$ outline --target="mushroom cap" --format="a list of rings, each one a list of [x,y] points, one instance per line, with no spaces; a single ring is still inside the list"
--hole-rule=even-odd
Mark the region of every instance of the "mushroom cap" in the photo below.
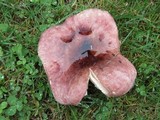
[[[107,11],[103,11],[98,9],[89,9],[81,12],[76,15],[67,18],[63,24],[51,27],[44,32],[41,36],[38,46],[38,54],[42,62],[50,83],[51,88],[54,96],[57,101],[62,104],[66,104],[77,105],[85,95],[87,91],[89,78],[94,84],[99,89],[108,96],[119,96],[124,94],[128,92],[132,87],[134,83],[136,76],[136,70],[132,64],[124,57],[120,53],[120,42],[118,36],[118,32],[116,24],[112,17]]]

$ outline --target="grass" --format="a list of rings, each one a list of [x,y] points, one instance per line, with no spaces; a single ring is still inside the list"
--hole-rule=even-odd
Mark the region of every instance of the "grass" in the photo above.
[[[56,0],[11,0],[1,0],[0,3],[0,120],[77,120],[160,120],[160,12],[160,2],[157,0],[133,0],[135,1],[127,0],[73,0],[70,2],[66,2],[63,0],[56,1]],[[57,103],[54,99],[52,94],[42,65],[37,55],[37,46],[39,39],[41,33],[50,26],[62,23],[67,17],[77,13],[88,8],[100,8],[109,11],[115,19],[119,30],[119,37],[122,42],[121,51],[135,66],[138,72],[138,75],[134,87],[130,92],[123,96],[118,98],[106,98],[98,89],[97,91],[91,83],[89,86],[89,95],[84,98],[78,106],[64,106]]]

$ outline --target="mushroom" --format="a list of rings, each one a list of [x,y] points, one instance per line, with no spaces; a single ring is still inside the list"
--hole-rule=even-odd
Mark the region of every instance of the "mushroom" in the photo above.
[[[106,11],[101,10],[97,9],[89,9],[81,12],[76,15],[67,18],[63,24],[51,27],[44,32],[41,36],[38,46],[38,54],[43,64],[44,68],[49,80],[51,89],[56,100],[60,103],[66,105],[77,105],[87,93],[88,84],[89,80],[108,97],[114,97],[123,95],[129,91],[133,87],[134,83],[137,73],[135,68],[132,64],[128,59],[121,55],[120,50],[120,42],[118,36],[118,32],[116,24],[114,20],[110,14]]]

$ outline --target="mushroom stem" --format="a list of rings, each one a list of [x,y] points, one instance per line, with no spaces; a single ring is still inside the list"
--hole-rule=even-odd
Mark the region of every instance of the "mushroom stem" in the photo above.
[[[103,94],[108,95],[108,90],[106,90],[106,89],[102,84],[98,78],[96,76],[93,71],[89,68],[90,73],[89,76],[90,80],[95,86],[96,87],[100,90],[103,92],[101,93],[105,93]]]

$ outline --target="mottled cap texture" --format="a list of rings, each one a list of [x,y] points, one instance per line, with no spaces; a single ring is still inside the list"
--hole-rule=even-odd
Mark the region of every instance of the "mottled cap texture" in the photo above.
[[[135,68],[131,62],[120,53],[120,42],[118,36],[118,32],[116,24],[112,16],[106,11],[98,9],[88,9],[81,12],[66,19],[61,25],[53,26],[48,29],[42,33],[38,46],[38,54],[42,62],[45,71],[48,77],[49,83],[54,96],[55,100],[62,104],[67,105],[77,105],[87,93],[88,85],[89,80],[108,97],[115,97],[120,96],[125,94],[133,87],[134,83],[137,73]]]

